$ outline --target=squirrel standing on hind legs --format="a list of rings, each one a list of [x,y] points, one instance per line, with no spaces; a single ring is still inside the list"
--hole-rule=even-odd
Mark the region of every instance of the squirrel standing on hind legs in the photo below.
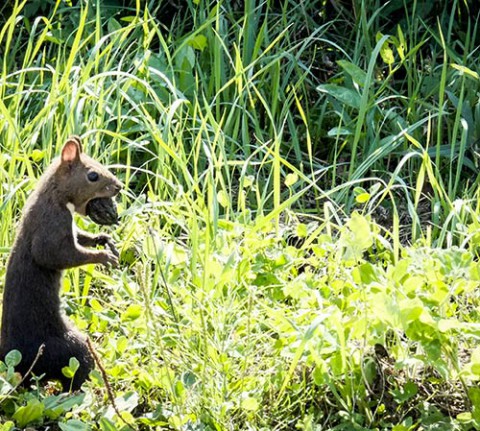
[[[86,214],[88,202],[97,198],[111,198],[118,194],[122,186],[121,182],[102,165],[83,153],[80,138],[75,136],[68,139],[64,145],[60,157],[54,161],[41,178],[35,190],[27,200],[17,234],[8,263],[5,281],[0,346],[0,360],[10,351],[17,348],[22,354],[22,360],[17,369],[23,375],[32,365],[42,344],[46,345],[32,371],[37,376],[44,374],[46,379],[60,380],[65,390],[70,387],[75,391],[85,381],[94,365],[94,360],[87,346],[86,339],[61,312],[60,293],[63,276],[63,270],[91,263],[118,265],[118,255],[109,236],[105,234],[93,235],[78,230],[74,224],[73,213]],[[75,357],[81,364],[72,381],[62,374],[62,368],[67,366],[71,357]],[[98,245],[106,246],[103,250],[87,249]]]

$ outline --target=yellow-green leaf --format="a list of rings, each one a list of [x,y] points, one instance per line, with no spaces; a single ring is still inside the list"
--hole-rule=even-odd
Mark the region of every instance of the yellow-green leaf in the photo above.
[[[226,191],[222,190],[220,190],[217,194],[217,199],[220,205],[224,208],[228,208],[230,205],[230,200],[229,196]]]
[[[127,309],[122,315],[122,321],[130,321],[138,319],[142,314],[143,312],[143,307],[139,304],[131,304]]]
[[[43,150],[35,149],[34,149],[31,154],[31,159],[35,162],[39,162],[42,160],[43,160],[45,153]]]
[[[208,43],[207,44],[207,39],[204,35],[200,34],[189,40],[188,44],[192,47],[197,50],[203,51],[206,47]]]
[[[467,67],[460,65],[452,63],[451,66],[453,68],[468,76],[477,80],[479,80],[480,78],[479,74],[476,72],[472,70]]]
[[[295,184],[298,180],[298,175],[295,173],[291,173],[287,175],[285,179],[285,185],[288,187],[290,187]]]
[[[245,410],[254,412],[257,411],[259,407],[259,403],[258,402],[255,398],[251,397],[247,397],[243,399],[241,403],[241,407]]]
[[[370,200],[370,195],[367,191],[356,196],[356,202],[362,204],[368,202],[369,198]]]

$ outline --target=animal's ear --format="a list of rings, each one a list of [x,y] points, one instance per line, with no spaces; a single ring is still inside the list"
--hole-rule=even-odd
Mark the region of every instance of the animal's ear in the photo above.
[[[68,138],[64,145],[62,150],[61,159],[63,163],[71,163],[79,160],[82,149],[81,142],[80,138],[76,136],[71,136],[73,137]]]
[[[77,135],[73,135],[69,137],[68,140],[73,140],[77,142],[80,152],[81,154],[83,151],[82,146],[82,142],[81,138]]]

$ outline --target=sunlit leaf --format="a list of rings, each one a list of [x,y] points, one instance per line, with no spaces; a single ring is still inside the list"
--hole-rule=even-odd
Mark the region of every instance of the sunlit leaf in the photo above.
[[[23,427],[32,423],[36,422],[42,418],[44,410],[44,404],[36,399],[31,399],[26,406],[22,406],[17,409],[13,415],[13,419],[17,422],[18,426]]]

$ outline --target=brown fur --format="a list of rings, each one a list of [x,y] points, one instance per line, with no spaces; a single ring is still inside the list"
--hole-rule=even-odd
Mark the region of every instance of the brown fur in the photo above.
[[[85,214],[86,205],[92,198],[116,196],[122,185],[104,166],[82,153],[81,142],[77,136],[68,139],[63,148],[61,157],[55,160],[46,171],[26,203],[8,263],[4,290],[0,350],[1,360],[12,348],[22,352],[22,361],[17,369],[23,374],[30,367],[41,344],[45,343],[45,350],[33,369],[34,374],[38,376],[44,374],[46,379],[59,379],[66,390],[71,386],[76,390],[85,380],[94,363],[83,336],[61,312],[60,298],[63,270],[90,263],[117,265],[117,254],[108,235],[93,235],[82,232],[74,227],[72,209],[81,214]],[[76,357],[80,365],[73,382],[62,375],[61,368],[68,365],[70,357]],[[104,250],[98,250],[84,248],[98,245],[108,245]],[[86,176],[93,171],[99,175],[95,182]]]

